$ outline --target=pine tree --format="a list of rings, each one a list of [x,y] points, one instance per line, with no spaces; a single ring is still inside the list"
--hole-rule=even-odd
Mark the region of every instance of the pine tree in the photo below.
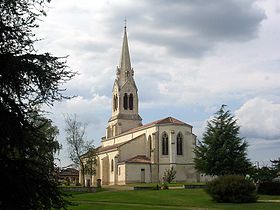
[[[221,175],[236,174],[245,175],[250,167],[250,163],[246,156],[248,156],[246,152],[248,145],[239,135],[240,126],[238,126],[235,118],[231,114],[229,110],[225,110],[226,105],[222,105],[218,112],[216,112],[214,118],[210,122],[208,121],[205,133],[204,132],[202,141],[197,146],[194,151],[196,156],[194,159],[195,164],[195,168],[200,172],[209,175]]]
[[[46,5],[51,0],[0,0],[0,7],[0,120],[0,178],[1,182],[0,193],[0,209],[59,209],[65,207],[67,203],[56,182],[54,162],[54,154],[59,148],[59,144],[56,138],[57,132],[57,128],[52,125],[51,121],[42,116],[43,112],[41,108],[44,105],[52,106],[53,102],[65,98],[61,92],[60,85],[64,83],[73,77],[75,74],[68,70],[64,59],[53,56],[48,53],[38,54],[34,47],[34,43],[36,39],[32,29],[38,27],[37,21],[40,16],[45,14],[44,9]]]

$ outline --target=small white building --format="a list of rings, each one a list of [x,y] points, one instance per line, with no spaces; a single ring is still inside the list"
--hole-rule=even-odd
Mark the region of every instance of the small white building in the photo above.
[[[106,129],[106,136],[102,138],[102,145],[97,148],[97,162],[96,175],[92,177],[86,177],[86,179],[90,179],[95,186],[97,179],[101,179],[102,185],[120,185],[130,183],[137,183],[162,182],[162,178],[165,170],[174,167],[177,173],[175,181],[180,182],[192,182],[197,181],[197,176],[193,162],[194,154],[193,150],[196,144],[196,137],[192,132],[192,126],[170,116],[142,126],[142,119],[139,114],[138,109],[138,97],[137,88],[134,79],[134,71],[131,65],[128,44],[126,27],[125,26],[120,64],[117,69],[116,78],[113,86],[112,95],[112,115],[108,122],[108,126]]]

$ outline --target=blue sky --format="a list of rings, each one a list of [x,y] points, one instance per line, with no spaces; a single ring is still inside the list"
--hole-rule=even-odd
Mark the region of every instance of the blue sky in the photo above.
[[[100,145],[100,138],[105,135],[105,129],[111,113],[111,92],[121,51],[124,21],[126,16],[131,59],[140,100],[140,113],[144,124],[165,117],[172,116],[194,126],[194,132],[200,140],[206,123],[222,104],[227,104],[232,113],[236,116],[241,127],[241,134],[249,143],[249,157],[253,162],[257,161],[264,164],[270,160],[280,157],[280,50],[279,36],[280,32],[280,2],[276,0],[214,0],[210,1],[196,0],[174,1],[160,0],[150,1],[114,0],[102,1],[84,0],[80,1],[70,0],[66,1],[56,0],[50,3],[47,14],[36,31],[37,37],[43,40],[37,43],[38,52],[49,52],[57,56],[69,55],[68,60],[68,66],[80,74],[66,85],[66,94],[78,96],[72,99],[57,103],[53,107],[47,109],[51,112],[49,116],[60,129],[59,141],[64,146],[59,156],[62,167],[71,162],[68,157],[64,131],[65,126],[63,114],[77,114],[79,120],[87,124],[87,140],[94,140],[96,146]]]

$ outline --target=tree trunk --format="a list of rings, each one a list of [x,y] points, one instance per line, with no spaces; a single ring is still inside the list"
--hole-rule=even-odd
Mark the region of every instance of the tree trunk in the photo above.
[[[84,169],[84,165],[82,161],[80,162],[81,170],[81,183],[82,187],[85,187],[85,178]]]

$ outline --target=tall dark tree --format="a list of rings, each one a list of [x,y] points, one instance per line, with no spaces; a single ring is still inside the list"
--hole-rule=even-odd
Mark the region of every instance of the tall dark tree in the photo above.
[[[38,26],[37,21],[40,16],[45,14],[44,9],[49,0],[0,0],[0,117],[0,177],[1,183],[0,194],[0,209],[42,209],[61,208],[65,206],[66,202],[63,197],[57,186],[54,175],[54,153],[59,149],[59,145],[55,137],[57,133],[56,128],[52,125],[50,121],[42,117],[42,111],[40,107],[45,104],[51,106],[53,102],[64,98],[59,86],[70,79],[75,75],[71,71],[67,70],[64,59],[53,56],[48,53],[42,54],[38,54],[34,48],[35,36],[32,30]]]
[[[236,174],[243,175],[247,173],[250,167],[250,163],[246,156],[247,144],[239,135],[239,130],[240,128],[237,124],[236,120],[231,114],[229,110],[225,110],[226,105],[222,105],[218,112],[217,112],[212,120],[207,123],[206,131],[204,132],[202,141],[197,146],[194,151],[196,156],[194,159],[195,164],[195,168],[200,172],[209,175],[219,175]]]

